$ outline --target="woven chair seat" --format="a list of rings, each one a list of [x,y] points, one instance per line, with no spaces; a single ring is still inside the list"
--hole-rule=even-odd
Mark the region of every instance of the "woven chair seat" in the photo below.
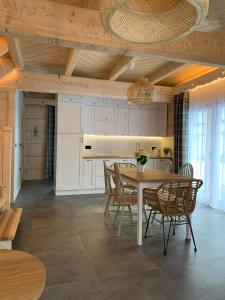
[[[135,195],[121,195],[121,197],[117,197],[115,200],[115,204],[122,206],[135,205],[137,202],[137,196]]]

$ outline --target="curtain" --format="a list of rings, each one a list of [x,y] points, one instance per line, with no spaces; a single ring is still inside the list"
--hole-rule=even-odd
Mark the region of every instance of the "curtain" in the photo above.
[[[187,146],[188,122],[189,97],[189,93],[185,92],[186,93],[181,93],[177,95],[175,95],[174,104],[174,173],[178,173],[183,164],[187,162],[187,154],[188,150]]]
[[[211,207],[225,212],[225,101],[210,103],[204,103],[204,99],[203,95],[200,102],[196,101],[193,105],[190,106],[189,114],[188,145],[189,149],[188,153],[188,157],[194,168],[194,177],[202,179],[204,183],[202,188],[199,190],[198,201]]]
[[[52,106],[48,105],[48,129],[47,138],[46,157],[45,177],[45,179],[49,180],[53,180],[54,178],[54,160],[55,140],[55,106]]]

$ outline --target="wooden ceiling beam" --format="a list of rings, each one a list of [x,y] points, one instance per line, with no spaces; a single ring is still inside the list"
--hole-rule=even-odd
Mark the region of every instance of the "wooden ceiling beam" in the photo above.
[[[173,88],[173,93],[176,94],[193,89],[197,87],[197,86],[201,86],[209,83],[219,79],[221,78],[225,78],[225,71],[220,69],[213,70],[212,68],[212,71],[207,73],[202,74],[197,77],[191,79],[187,82],[182,82],[184,83],[179,84]]]
[[[25,91],[47,93],[57,93],[77,95],[82,96],[103,97],[111,97],[119,99],[124,99],[124,101],[127,101],[127,90],[130,85],[130,83],[114,81],[94,79],[77,77],[73,77],[61,76],[50,74],[38,73],[26,71],[22,71],[16,70],[13,74],[8,77],[7,76],[0,80],[0,90],[15,90],[17,89]],[[156,102],[168,102],[172,101],[172,88],[156,86]]]
[[[9,51],[13,61],[16,68],[22,70],[24,69],[24,62],[21,50],[19,39],[14,37],[10,37],[8,38],[9,44]]]
[[[186,64],[177,62],[170,62],[161,67],[159,69],[152,73],[148,76],[151,83],[154,84],[155,84],[168,77],[172,75],[186,66]]]
[[[223,37],[218,36],[213,33],[194,32],[182,39],[149,45],[141,45],[129,43],[124,43],[113,39],[102,27],[98,11],[59,3],[60,2],[41,0],[26,0],[26,9],[24,9],[24,0],[18,0],[12,1],[6,0],[0,2],[0,35],[7,36],[21,36],[34,39],[51,45],[93,50],[106,52],[113,55],[122,55],[134,57],[137,56],[143,57],[154,56],[170,61],[186,63],[199,64],[225,68],[225,45]]]
[[[8,51],[8,42],[6,38],[4,37],[0,37],[0,56],[1,56],[5,55]]]
[[[80,53],[81,50],[77,49],[70,49],[69,52],[66,63],[65,67],[65,71],[64,75],[69,76],[71,76],[73,73],[78,62],[79,57]]]
[[[114,81],[118,79],[120,75],[121,75],[129,69],[129,64],[136,63],[134,62],[138,59],[135,57],[124,56],[126,57],[122,57],[119,61],[105,78],[106,80],[110,80]]]
[[[13,63],[12,63],[11,59],[0,57],[0,78],[4,77],[5,76],[9,73],[14,69]]]

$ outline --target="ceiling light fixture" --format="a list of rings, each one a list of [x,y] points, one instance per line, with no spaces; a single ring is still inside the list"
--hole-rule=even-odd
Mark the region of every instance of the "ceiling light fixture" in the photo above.
[[[133,84],[132,83],[128,89],[127,95],[128,101],[129,103],[138,105],[149,104],[153,102],[154,101],[155,93],[155,89],[154,85],[149,82],[148,78],[143,77]]]
[[[184,36],[195,30],[204,20],[208,12],[209,0],[99,0],[98,3],[101,20],[102,24],[106,31],[112,35],[113,37],[126,42],[139,43],[152,43],[169,40]]]

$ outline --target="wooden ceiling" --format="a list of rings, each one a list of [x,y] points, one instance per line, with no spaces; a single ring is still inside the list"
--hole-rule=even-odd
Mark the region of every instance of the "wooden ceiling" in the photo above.
[[[179,60],[172,62],[162,56],[138,56],[124,57],[115,53],[92,50],[70,48],[58,45],[50,45],[43,41],[23,36],[21,38],[19,33],[16,42],[11,40],[10,54],[17,68],[37,72],[49,73],[50,74],[68,75],[80,77],[100,79],[108,79],[126,82],[134,82],[142,76],[146,76],[155,79],[152,81],[156,84],[168,86],[175,86],[186,82],[216,69],[210,64],[206,66],[190,63],[179,62]],[[204,23],[199,27],[198,31],[203,32],[212,32],[216,35],[225,36],[225,0],[210,0],[209,14]],[[70,7],[80,7],[92,10],[97,10],[97,0],[48,0],[60,4],[72,5]],[[70,71],[66,70],[68,64]]]

